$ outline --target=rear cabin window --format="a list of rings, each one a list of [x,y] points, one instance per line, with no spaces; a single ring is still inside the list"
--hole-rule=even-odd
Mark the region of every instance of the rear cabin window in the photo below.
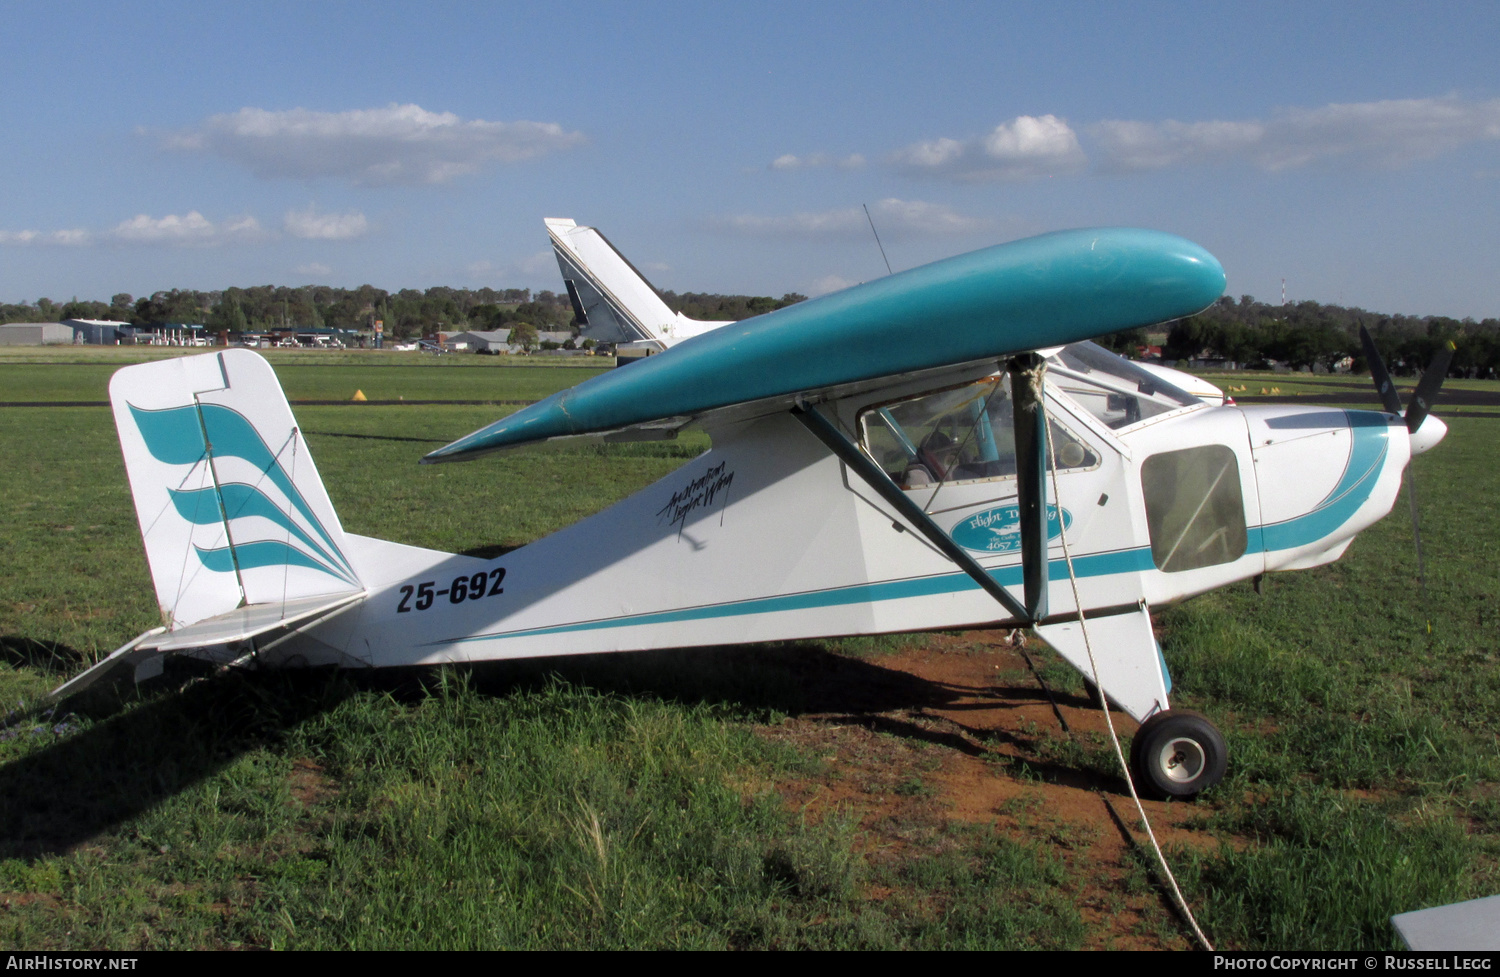
[[[1142,484],[1155,567],[1166,572],[1178,572],[1231,562],[1244,555],[1247,545],[1246,520],[1237,461],[1234,451],[1223,445],[1212,445],[1156,454],[1142,464]]]
[[[860,416],[863,446],[898,486],[915,490],[939,484],[1011,477],[1016,474],[1013,411],[1008,374],[867,409]],[[1061,471],[1094,467],[1100,460],[1094,449],[1053,420],[1048,419],[1052,453]]]

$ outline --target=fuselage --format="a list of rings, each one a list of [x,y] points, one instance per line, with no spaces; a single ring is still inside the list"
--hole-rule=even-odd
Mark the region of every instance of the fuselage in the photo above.
[[[371,595],[362,606],[311,630],[306,638],[359,664],[392,665],[691,646],[1013,623],[1000,606],[900,520],[784,412],[714,429],[714,448],[667,478],[585,520],[491,562],[351,536],[350,554]],[[1053,472],[1049,478],[1051,615],[1165,604],[1269,571],[1307,567],[1338,558],[1354,535],[1390,511],[1411,451],[1401,418],[1376,412],[1294,407],[1215,407],[1157,385],[1144,393],[1127,369],[1122,377],[1065,357],[1048,372],[1047,393]],[[926,512],[1004,586],[1021,586],[1014,463],[1006,457],[1006,391],[1002,375],[977,375],[938,390],[890,388],[822,405]]]

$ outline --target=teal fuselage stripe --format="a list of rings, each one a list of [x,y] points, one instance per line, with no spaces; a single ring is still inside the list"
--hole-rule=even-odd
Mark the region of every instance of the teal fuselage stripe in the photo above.
[[[855,585],[848,587],[635,615],[510,632],[470,636],[429,643],[434,644],[455,644],[478,640],[540,636],[620,627],[654,625],[749,615],[842,606],[852,604],[945,595],[979,589],[979,584],[962,572],[926,577]],[[1078,557],[1073,560],[1075,572],[1080,578],[1149,569],[1153,566],[1149,547]],[[1004,587],[1022,586],[1023,572],[1020,564],[990,570],[990,575]],[[1051,560],[1049,572],[1066,576],[1068,571],[1065,560]]]
[[[961,572],[927,577],[883,582],[606,619],[525,630],[448,639],[430,644],[459,644],[467,641],[537,636],[635,626],[641,626],[810,609],[959,593],[979,589],[977,583]],[[1379,412],[1347,411],[1352,437],[1349,462],[1337,485],[1311,512],[1279,523],[1248,528],[1246,555],[1298,548],[1327,537],[1347,522],[1370,498],[1388,456],[1389,421]],[[1082,578],[1156,570],[1150,546],[1074,557],[1073,573]],[[1023,586],[1023,568],[1017,564],[987,571],[1003,587]],[[1069,572],[1066,560],[1049,560],[1049,575],[1054,579],[1066,578]]]

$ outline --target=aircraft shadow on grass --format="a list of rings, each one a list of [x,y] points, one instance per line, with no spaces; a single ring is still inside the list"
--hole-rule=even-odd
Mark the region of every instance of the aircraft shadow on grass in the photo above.
[[[213,666],[179,659],[163,676],[141,689],[148,701],[128,709],[135,695],[127,681],[105,684],[67,703],[67,713],[17,712],[6,721],[0,735],[47,737],[56,742],[0,767],[0,858],[36,858],[65,853],[118,829],[171,798],[217,776],[247,752],[277,745],[297,726],[331,710],[366,687],[391,693],[398,701],[417,701],[444,680],[444,668],[421,668],[368,671],[232,671],[211,681],[200,680]],[[927,680],[865,660],[835,654],[814,643],[771,645],[754,645],[482,663],[461,670],[461,680],[483,695],[500,696],[561,682],[623,697],[647,697],[682,703],[732,706],[748,715],[811,715],[973,755],[986,752],[980,744],[1010,739],[1004,735],[959,724],[960,731],[929,728],[901,716],[922,708],[963,709],[958,700],[974,697],[976,690]],[[82,657],[75,650],[4,636],[0,648],[11,663],[66,669]],[[1034,687],[981,690],[1010,702],[1040,699],[1044,694]],[[1083,771],[1031,766],[1042,778],[1067,784],[1088,776]],[[76,728],[80,716],[93,721],[87,729]]]

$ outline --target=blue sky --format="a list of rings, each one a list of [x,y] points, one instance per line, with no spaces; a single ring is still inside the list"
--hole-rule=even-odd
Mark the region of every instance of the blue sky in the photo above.
[[[896,270],[1048,229],[1125,224],[1174,231],[1207,246],[1226,265],[1231,295],[1307,298],[1393,312],[1500,317],[1500,4],[786,3],[433,3],[85,4],[0,1],[8,42],[0,107],[0,302],[262,284],[560,288],[541,218],[566,217],[597,226],[663,289],[763,294],[818,293],[885,273],[861,207],[868,205]]]

